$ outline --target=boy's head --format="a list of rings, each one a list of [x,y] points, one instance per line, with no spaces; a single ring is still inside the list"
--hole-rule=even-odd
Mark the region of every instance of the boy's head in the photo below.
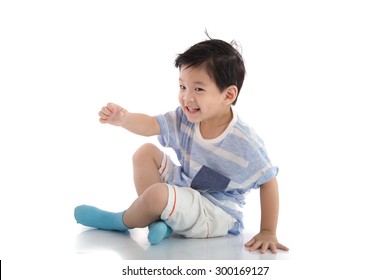
[[[221,92],[233,85],[237,87],[238,91],[237,98],[232,104],[234,105],[236,102],[244,80],[245,74],[245,66],[241,55],[233,46],[233,45],[221,40],[215,39],[211,39],[195,44],[183,53],[178,55],[175,61],[175,66],[181,70],[184,68],[204,66],[211,79],[214,80],[218,88]]]

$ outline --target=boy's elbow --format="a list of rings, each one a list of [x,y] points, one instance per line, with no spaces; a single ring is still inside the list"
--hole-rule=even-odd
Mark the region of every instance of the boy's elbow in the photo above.
[[[148,128],[145,132],[145,136],[153,136],[160,135],[161,133],[161,131],[159,123],[156,117],[151,117],[150,122],[148,126]]]

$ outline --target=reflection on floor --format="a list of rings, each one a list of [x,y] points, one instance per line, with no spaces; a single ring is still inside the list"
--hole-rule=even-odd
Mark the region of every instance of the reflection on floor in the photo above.
[[[126,260],[169,260],[173,259],[180,260],[200,259],[219,260],[227,259],[234,260],[275,260],[288,259],[288,252],[279,251],[276,255],[269,252],[262,254],[258,252],[250,252],[242,245],[254,235],[253,233],[244,233],[238,236],[229,235],[224,237],[205,239],[187,239],[177,235],[173,235],[159,244],[153,246],[148,243],[147,238],[147,229],[134,229],[126,233],[108,231],[93,229],[87,229],[82,231],[76,238],[75,247],[76,254],[81,255],[100,255],[105,252],[118,255],[119,258]]]

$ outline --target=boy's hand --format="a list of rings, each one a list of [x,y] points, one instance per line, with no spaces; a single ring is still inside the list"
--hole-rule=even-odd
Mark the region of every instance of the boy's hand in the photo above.
[[[104,107],[103,107],[99,113],[99,117],[100,117],[99,121],[104,124],[106,123],[117,126],[121,126],[126,122],[127,118],[127,110],[113,103],[109,103]]]
[[[246,243],[245,242],[245,247],[247,247],[248,248],[250,252],[260,249],[260,253],[263,254],[269,249],[273,254],[277,254],[277,249],[282,249],[280,250],[288,251],[289,249],[285,246],[279,243],[275,235],[276,234],[270,233],[272,232],[261,231],[261,232],[254,236],[251,240]]]

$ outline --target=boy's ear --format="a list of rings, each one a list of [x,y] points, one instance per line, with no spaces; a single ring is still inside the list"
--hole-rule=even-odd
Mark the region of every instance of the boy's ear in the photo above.
[[[225,102],[230,105],[235,101],[238,95],[238,88],[236,86],[232,85],[233,86],[229,86],[225,91]]]

